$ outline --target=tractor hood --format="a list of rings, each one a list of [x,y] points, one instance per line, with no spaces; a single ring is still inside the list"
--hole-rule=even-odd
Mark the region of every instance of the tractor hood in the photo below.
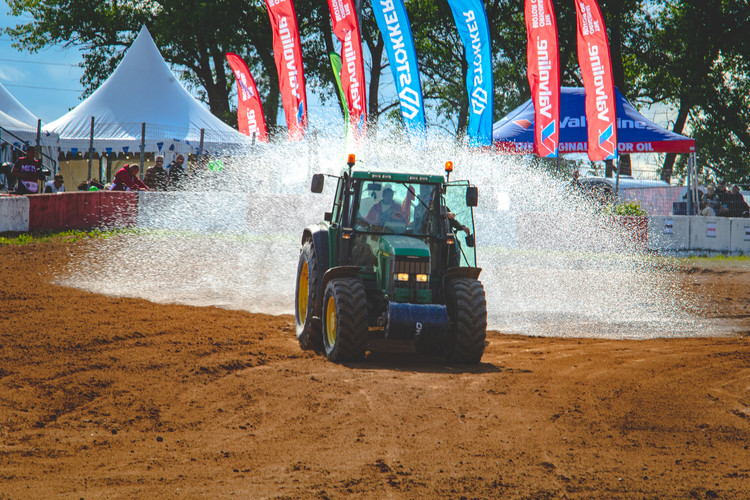
[[[385,235],[380,237],[379,250],[382,256],[390,258],[402,256],[419,257],[430,258],[430,251],[428,245],[419,239],[408,236],[400,235]]]

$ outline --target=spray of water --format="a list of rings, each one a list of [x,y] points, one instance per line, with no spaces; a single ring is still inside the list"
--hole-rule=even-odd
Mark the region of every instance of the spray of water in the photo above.
[[[397,137],[370,142],[358,150],[358,159],[366,168],[396,171],[441,174],[446,159],[455,162],[454,179],[468,179],[480,189],[480,204],[475,212],[478,261],[487,295],[490,329],[530,335],[635,338],[716,334],[712,327],[697,318],[697,299],[681,291],[672,273],[663,266],[663,261],[641,251],[626,231],[601,212],[600,207],[571,193],[566,180],[558,179],[525,158],[484,153],[455,147],[451,142],[435,142],[417,151]],[[223,159],[224,171],[208,171],[194,179],[187,193],[165,195],[139,208],[139,223],[148,230],[91,242],[57,278],[57,283],[107,295],[144,298],[156,302],[220,307],[275,314],[292,313],[296,268],[302,229],[321,220],[333,201],[335,182],[329,178],[322,195],[308,192],[312,173],[338,174],[345,165],[346,154],[355,150],[342,145],[341,139],[320,134],[315,142],[287,143],[237,151]]]

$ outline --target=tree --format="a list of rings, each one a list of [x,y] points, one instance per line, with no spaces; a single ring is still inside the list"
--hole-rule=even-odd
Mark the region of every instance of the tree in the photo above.
[[[658,2],[658,9],[644,28],[646,45],[642,59],[645,67],[642,77],[643,94],[650,103],[661,102],[673,106],[678,110],[672,130],[680,134],[688,125],[693,129],[700,156],[714,173],[732,180],[747,179],[747,166],[737,161],[737,148],[750,148],[747,84],[749,76],[747,31],[750,26],[750,8],[745,0],[714,0],[709,2]],[[667,154],[662,169],[662,179],[670,181],[676,154]]]

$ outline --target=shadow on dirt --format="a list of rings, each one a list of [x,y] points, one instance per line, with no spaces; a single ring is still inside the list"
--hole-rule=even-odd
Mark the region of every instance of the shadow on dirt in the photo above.
[[[422,373],[469,374],[498,373],[509,369],[489,363],[481,362],[477,364],[458,364],[448,363],[440,357],[420,354],[413,352],[396,352],[370,351],[364,362],[344,363],[348,367],[354,369],[385,370]]]

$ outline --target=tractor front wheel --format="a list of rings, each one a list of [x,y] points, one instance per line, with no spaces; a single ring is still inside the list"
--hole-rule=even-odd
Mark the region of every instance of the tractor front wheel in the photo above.
[[[446,285],[446,302],[450,324],[443,345],[443,350],[445,358],[448,362],[474,364],[479,363],[484,352],[486,336],[487,316],[485,292],[482,284],[478,279],[453,279]]]
[[[335,362],[356,361],[364,358],[368,337],[367,310],[367,299],[363,283],[357,278],[341,278],[332,280],[327,284],[324,296],[322,316],[323,330],[323,343],[328,359]]]
[[[295,312],[296,334],[301,348],[307,350],[311,349],[320,350],[322,346],[322,335],[320,325],[313,322],[314,308],[317,297],[319,280],[315,250],[311,241],[307,241],[302,247],[298,263],[295,299]]]

